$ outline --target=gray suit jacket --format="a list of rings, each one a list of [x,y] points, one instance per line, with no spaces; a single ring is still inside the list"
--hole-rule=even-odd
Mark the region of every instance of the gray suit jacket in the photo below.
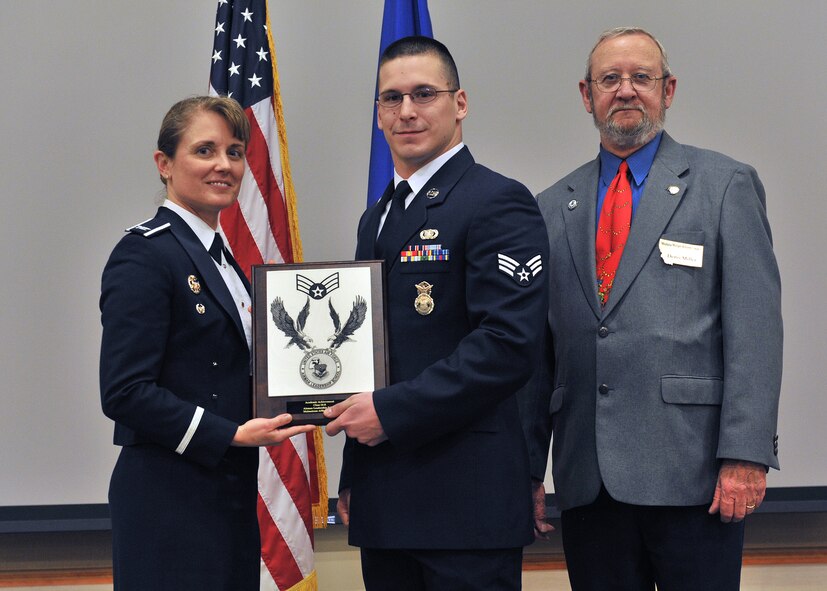
[[[552,385],[547,408],[532,438],[533,476],[542,478],[548,443],[553,430],[552,466],[557,503],[561,510],[590,503],[596,498],[602,482],[615,500],[638,505],[697,505],[711,502],[721,458],[747,460],[778,468],[776,428],[782,364],[782,331],[779,276],[766,215],[764,189],[754,169],[717,153],[679,144],[664,134],[635,217],[608,303],[603,310],[598,301],[595,273],[595,222],[599,159],[587,163],[539,195],[539,204],[548,228],[551,249],[549,269]],[[663,262],[660,239],[703,246],[701,268]]]

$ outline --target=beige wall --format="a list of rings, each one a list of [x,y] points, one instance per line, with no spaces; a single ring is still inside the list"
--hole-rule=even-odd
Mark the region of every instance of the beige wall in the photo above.
[[[151,157],[157,126],[167,107],[180,97],[206,91],[215,3],[207,0],[108,2],[102,0],[0,1],[0,78],[4,86],[0,119],[0,174],[5,211],[0,218],[0,397],[0,505],[103,503],[116,450],[111,444],[111,424],[99,413],[97,363],[100,329],[97,303],[101,266],[124,228],[150,216],[160,188]],[[557,0],[431,0],[434,33],[451,47],[470,98],[470,115],[464,126],[468,143],[478,160],[525,183],[536,193],[596,153],[598,136],[579,102],[577,86],[589,48],[600,30],[623,23],[647,26],[666,44],[679,83],[666,128],[680,141],[713,148],[755,165],[765,183],[784,284],[786,360],[780,431],[782,472],[770,474],[769,486],[827,485],[827,397],[823,396],[819,369],[827,358],[827,328],[821,307],[827,284],[823,255],[827,216],[820,195],[827,186],[827,119],[822,112],[827,80],[823,73],[827,52],[822,41],[827,5],[821,0],[765,1],[739,0],[674,3],[653,0],[572,2]],[[374,79],[382,9],[382,1],[320,2],[270,0],[306,260],[341,260],[352,256],[356,221],[364,206]],[[331,488],[335,495],[340,438],[328,446]]]

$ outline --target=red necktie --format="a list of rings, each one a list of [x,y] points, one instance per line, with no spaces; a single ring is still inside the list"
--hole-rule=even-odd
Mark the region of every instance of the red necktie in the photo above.
[[[607,190],[598,222],[596,241],[596,270],[598,285],[598,293],[602,306],[606,306],[616,273],[630,229],[632,208],[632,193],[628,175],[628,168],[627,161],[623,160],[616,175]]]

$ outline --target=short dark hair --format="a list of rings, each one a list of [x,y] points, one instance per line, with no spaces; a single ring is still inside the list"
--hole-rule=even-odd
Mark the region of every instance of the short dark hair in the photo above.
[[[422,36],[409,36],[398,40],[392,43],[385,49],[380,57],[379,68],[387,62],[400,57],[430,54],[437,56],[442,62],[449,85],[456,89],[460,88],[459,76],[456,63],[445,45],[434,39]]]

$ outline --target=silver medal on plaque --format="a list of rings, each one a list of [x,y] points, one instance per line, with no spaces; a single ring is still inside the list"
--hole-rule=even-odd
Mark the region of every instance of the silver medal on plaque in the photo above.
[[[341,374],[342,369],[341,362],[333,349],[312,349],[305,354],[300,363],[300,374],[303,381],[309,386],[318,389],[324,389],[329,387],[337,382]]]

